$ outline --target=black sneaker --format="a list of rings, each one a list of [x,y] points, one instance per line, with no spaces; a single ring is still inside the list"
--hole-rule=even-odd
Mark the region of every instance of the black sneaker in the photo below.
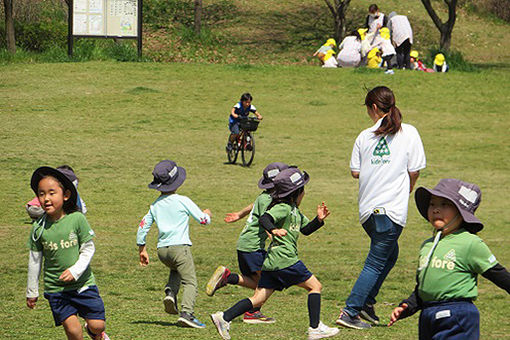
[[[176,297],[171,290],[167,288],[166,290],[165,288],[165,293],[166,295],[163,301],[164,305],[165,311],[166,312],[170,314],[178,314],[177,299]]]
[[[206,325],[198,320],[192,313],[185,312],[181,312],[180,315],[179,319],[177,320],[177,324],[182,327],[203,328],[207,327],[206,326]]]
[[[343,310],[336,321],[337,324],[348,328],[359,329],[367,329],[371,328],[371,325],[362,321],[361,321],[359,316],[353,317],[352,317],[347,313]]]
[[[379,325],[379,317],[375,314],[375,310],[373,305],[366,304],[362,309],[360,313],[360,317],[369,322],[376,325]]]

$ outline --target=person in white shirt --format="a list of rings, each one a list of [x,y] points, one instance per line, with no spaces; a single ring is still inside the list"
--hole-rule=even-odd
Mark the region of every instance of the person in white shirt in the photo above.
[[[386,64],[387,70],[385,73],[390,74],[394,74],[393,67],[393,60],[396,55],[395,49],[391,42],[390,33],[389,29],[386,27],[382,27],[379,31],[380,34],[375,37],[374,43],[371,48],[378,47],[382,52],[382,63],[381,68]]]
[[[379,320],[374,311],[375,299],[383,282],[398,258],[398,239],[406,223],[409,197],[418,178],[420,170],[426,167],[425,153],[418,131],[411,125],[402,123],[402,114],[396,106],[393,92],[388,87],[380,86],[369,91],[364,101],[368,114],[375,124],[360,133],[354,144],[350,165],[352,177],[359,179],[359,216],[360,222],[371,240],[369,252],[363,268],[346,302],[346,306],[337,320],[337,324],[354,329],[370,328],[371,325],[360,320],[360,316],[374,324],[378,324]]]
[[[396,50],[397,56],[397,63],[399,69],[405,68],[406,69],[411,69],[410,60],[410,53],[413,42],[413,32],[409,21],[407,17],[403,15],[399,15],[395,12],[391,12],[388,17],[388,28],[390,29],[392,40]]]
[[[345,38],[339,46],[339,51],[337,60],[340,67],[358,67],[361,61],[361,38],[359,33],[355,30],[350,35]]]
[[[387,25],[388,19],[383,12],[382,14],[376,4],[373,4],[369,6],[368,11],[369,13],[366,18],[365,23],[365,27],[368,28],[368,33],[376,32],[382,27],[386,27]]]

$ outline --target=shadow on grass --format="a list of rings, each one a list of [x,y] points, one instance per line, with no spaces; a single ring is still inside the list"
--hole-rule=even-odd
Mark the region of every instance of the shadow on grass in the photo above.
[[[510,63],[508,62],[503,62],[501,63],[473,63],[474,66],[481,69],[510,69]]]
[[[156,321],[151,321],[140,320],[136,321],[132,321],[131,324],[141,324],[165,326],[181,327],[176,323],[178,322],[174,322]]]

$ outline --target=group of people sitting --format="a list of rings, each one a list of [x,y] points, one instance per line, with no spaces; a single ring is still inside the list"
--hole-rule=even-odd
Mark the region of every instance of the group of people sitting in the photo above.
[[[349,36],[345,37],[338,47],[338,56],[335,50],[337,46],[335,39],[331,38],[312,55],[318,57],[323,67],[327,68],[346,67],[356,67],[365,66],[369,68],[386,68],[386,74],[394,74],[393,68],[417,70],[428,72],[447,72],[449,68],[443,54],[439,53],[435,56],[433,68],[427,68],[420,59],[418,51],[411,49],[413,42],[413,32],[409,21],[406,16],[392,12],[387,16],[381,12],[376,4],[371,4],[369,10],[364,27],[353,31]]]

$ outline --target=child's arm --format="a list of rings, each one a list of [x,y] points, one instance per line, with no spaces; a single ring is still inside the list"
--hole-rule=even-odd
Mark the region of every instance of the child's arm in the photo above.
[[[287,234],[287,230],[275,227],[275,222],[272,216],[266,212],[259,219],[259,225],[261,226],[271,235],[283,237]]]
[[[139,245],[139,251],[140,265],[143,266],[147,266],[149,263],[149,257],[146,249],[146,245],[145,244],[143,245]]]
[[[227,213],[227,214],[224,219],[225,222],[230,223],[237,221],[243,218],[249,214],[253,208],[254,204],[252,202],[251,204],[247,206],[241,210],[237,212],[231,213]]]
[[[262,120],[263,118],[261,114],[257,111],[252,112],[254,113],[258,120]]]
[[[200,209],[192,200],[187,197],[181,195],[182,199],[182,203],[190,215],[198,222],[203,225],[207,225],[211,223],[211,211],[208,209],[204,209],[202,212]]]
[[[149,258],[148,254],[146,250],[146,237],[154,220],[150,208],[149,211],[144,217],[139,224],[139,228],[138,229],[136,238],[139,249],[140,265],[145,266],[149,264]]]
[[[324,219],[328,217],[330,214],[330,212],[324,202],[321,203],[323,204],[318,205],[317,208],[317,214],[316,218],[315,218],[300,229],[300,231],[302,234],[307,236],[311,234],[317,230],[324,225]]]
[[[39,295],[38,290],[38,285],[42,264],[42,251],[38,251],[30,250],[29,254],[28,267],[27,290],[26,289],[27,306],[32,309],[35,307]]]
[[[231,112],[232,113],[230,113],[232,117],[237,119],[239,116],[239,115],[235,113],[235,107],[232,107]]]
[[[85,271],[89,265],[95,252],[95,247],[93,241],[89,240],[81,245],[79,252],[79,258],[75,264],[64,271],[59,278],[61,280],[65,282],[69,282],[74,280],[78,280]]]
[[[483,273],[482,276],[489,280],[495,284],[499,287],[505,290],[510,294],[510,274],[504,267],[499,264],[497,264],[491,268]]]
[[[418,171],[408,172],[409,173],[410,181],[410,193],[412,192],[419,176],[419,169]]]

